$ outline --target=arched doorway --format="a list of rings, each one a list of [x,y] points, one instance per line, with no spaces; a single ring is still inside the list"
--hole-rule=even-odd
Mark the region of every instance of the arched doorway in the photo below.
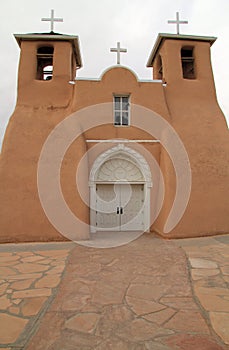
[[[150,200],[151,174],[150,169],[144,157],[139,153],[132,149],[121,144],[119,144],[100,155],[95,161],[90,173],[90,220],[91,232],[104,231],[148,231],[150,227]]]

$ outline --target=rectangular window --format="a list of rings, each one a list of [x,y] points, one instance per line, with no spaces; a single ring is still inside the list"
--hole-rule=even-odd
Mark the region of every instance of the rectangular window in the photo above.
[[[128,126],[129,124],[129,96],[114,96],[114,125],[121,126]]]
[[[195,73],[195,65],[193,52],[193,48],[191,47],[183,47],[181,50],[182,69],[183,73],[183,78],[186,79],[194,79],[196,78]]]
[[[41,80],[51,80],[53,75],[53,60],[54,48],[51,46],[42,46],[44,47],[39,47],[37,50],[37,74],[36,79]]]

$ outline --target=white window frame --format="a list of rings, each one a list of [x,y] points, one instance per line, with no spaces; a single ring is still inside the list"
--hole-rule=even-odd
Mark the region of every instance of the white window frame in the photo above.
[[[114,122],[114,126],[117,127],[126,127],[130,126],[130,95],[128,94],[118,95],[120,94],[114,94],[113,97],[113,108]],[[127,110],[122,108],[123,107],[123,103],[122,99],[124,98],[128,98],[128,108]],[[126,124],[122,124],[122,121],[123,113],[126,113],[127,111],[128,123]],[[116,109],[115,98],[120,98],[120,109]],[[120,124],[117,124],[116,121],[116,113],[120,113]]]

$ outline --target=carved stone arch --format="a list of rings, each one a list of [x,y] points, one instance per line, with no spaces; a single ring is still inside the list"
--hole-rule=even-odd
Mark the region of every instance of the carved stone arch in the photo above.
[[[142,215],[143,215],[142,224],[144,225],[143,229],[145,232],[150,230],[150,188],[152,187],[151,172],[148,163],[142,155],[136,151],[122,144],[118,144],[118,145],[109,149],[97,157],[91,169],[89,178],[90,194],[90,220],[91,232],[97,232],[97,223],[96,219],[97,211],[97,187],[103,184],[121,184],[121,186],[126,182],[135,186],[142,186],[144,195],[144,201]]]
[[[135,181],[140,181],[146,183],[148,187],[152,186],[151,172],[148,163],[142,155],[136,151],[122,144],[118,144],[118,145],[106,151],[100,155],[98,157],[95,161],[92,167],[90,174],[89,180],[91,185],[97,181],[98,177],[99,170],[104,166],[106,162],[111,161],[114,159],[121,159],[125,162],[131,163],[139,172],[138,175],[139,179]],[[126,179],[127,181],[131,181],[131,179]],[[118,181],[118,179],[114,180],[112,181]],[[141,178],[139,177],[141,173]]]
[[[137,166],[135,163],[128,159],[127,159],[120,154],[120,155],[115,156],[108,160],[103,163],[96,173],[95,180],[97,182],[105,181],[107,182],[111,182],[126,181],[130,183],[131,182],[145,182],[144,177],[141,171]]]

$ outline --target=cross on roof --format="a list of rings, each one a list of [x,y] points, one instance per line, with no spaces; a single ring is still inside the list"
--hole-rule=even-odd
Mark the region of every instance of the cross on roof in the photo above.
[[[120,42],[117,42],[117,48],[112,48],[111,47],[110,52],[116,52],[117,54],[117,64],[120,64],[120,53],[126,53],[127,51],[128,50],[120,47]]]
[[[51,18],[42,18],[41,21],[47,21],[51,22],[51,32],[53,32],[54,28],[54,22],[63,22],[63,18],[55,18],[54,15],[54,11],[52,8],[51,13]]]
[[[176,20],[168,20],[168,23],[171,24],[176,24],[177,26],[177,34],[180,34],[179,29],[179,25],[182,24],[188,24],[188,21],[184,20],[186,21],[181,21],[179,18],[179,12],[176,12]]]

